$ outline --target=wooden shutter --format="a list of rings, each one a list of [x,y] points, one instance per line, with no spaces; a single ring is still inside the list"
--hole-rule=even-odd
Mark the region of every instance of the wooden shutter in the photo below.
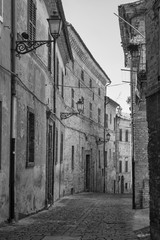
[[[36,1],[34,0],[28,0],[28,29],[29,39],[32,41],[36,40]]]

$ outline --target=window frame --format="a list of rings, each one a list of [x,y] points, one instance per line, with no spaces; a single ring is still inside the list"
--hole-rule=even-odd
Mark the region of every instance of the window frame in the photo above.
[[[36,39],[36,35],[37,19],[37,7],[36,0],[28,0],[28,20],[27,31],[29,36],[29,40],[31,41],[35,41]],[[32,13],[32,17],[31,15],[30,13]]]

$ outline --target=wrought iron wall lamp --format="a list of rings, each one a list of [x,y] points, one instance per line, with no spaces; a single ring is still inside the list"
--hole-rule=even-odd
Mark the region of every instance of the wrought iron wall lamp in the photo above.
[[[96,141],[98,145],[99,145],[105,142],[109,142],[110,140],[110,135],[111,137],[110,133],[107,133],[105,141],[100,139],[99,137],[97,141]]]
[[[17,54],[24,54],[28,53],[41,46],[45,44],[48,46],[53,42],[55,43],[56,40],[60,35],[61,30],[62,26],[62,20],[57,13],[58,12],[53,12],[53,15],[48,19],[47,20],[49,25],[50,33],[54,40],[31,40],[29,39],[29,35],[25,32],[22,33],[21,36],[23,40],[17,41],[16,42],[16,49]]]
[[[78,112],[73,112],[65,113],[61,112],[60,115],[61,120],[66,119],[74,115],[82,115],[80,114],[84,113],[84,98],[82,97],[77,101],[76,105],[77,103],[77,108]]]

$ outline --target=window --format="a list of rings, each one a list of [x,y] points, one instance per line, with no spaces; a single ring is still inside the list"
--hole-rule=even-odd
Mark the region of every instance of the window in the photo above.
[[[128,142],[128,130],[126,130],[125,133],[125,141]]]
[[[119,161],[119,173],[122,173],[122,161]]]
[[[29,40],[33,41],[36,40],[36,1],[34,0],[28,0],[28,30]]]
[[[125,188],[127,191],[128,187],[128,183],[125,183]]]
[[[81,151],[82,157],[81,155],[82,160],[81,163],[81,167],[84,168],[84,147],[82,147],[82,153]]]
[[[109,151],[109,157],[110,161],[112,157],[111,155],[112,153],[110,148]]]
[[[98,123],[102,122],[101,121],[101,109],[98,108]]]
[[[3,0],[0,0],[0,21],[3,22]]]
[[[57,87],[59,90],[59,61],[57,57],[57,81],[56,85],[57,83]]]
[[[119,140],[122,141],[122,130],[121,128],[119,133],[120,135],[119,136]]]
[[[89,86],[91,89],[92,87],[92,79],[90,79]]]
[[[72,150],[71,163],[71,169],[74,170],[74,146],[72,146]]]
[[[108,114],[105,114],[105,127],[108,128]]]
[[[64,75],[62,70],[62,75],[61,76],[62,80],[61,87],[61,95],[63,99],[64,97]]]
[[[75,90],[71,89],[71,107],[74,108],[74,91]]]
[[[116,118],[114,118],[114,130],[116,130]]]
[[[78,87],[81,88],[81,82],[82,81],[78,80]]]
[[[58,128],[56,128],[56,134],[55,138],[56,136],[55,149],[55,164],[59,163],[58,162]]]
[[[112,124],[112,114],[110,114],[110,124]]]
[[[98,94],[100,97],[101,93],[100,88],[98,88]]]
[[[1,162],[2,158],[1,160],[2,148],[2,101],[0,101],[0,170],[1,168]]]
[[[84,72],[85,71],[81,70],[81,78],[84,82]]]
[[[63,133],[61,133],[61,139],[60,152],[60,161],[62,164],[63,160]]]
[[[51,56],[52,50],[52,46],[50,43],[48,46],[48,70],[51,74]],[[50,42],[51,38],[50,33],[48,36],[48,39]]]
[[[92,98],[94,101],[94,91],[93,94]]]
[[[35,148],[34,144],[35,140],[35,117],[34,110],[28,107],[27,112],[27,167],[34,166],[34,160]]]
[[[99,151],[99,168],[101,168],[101,162],[100,153],[100,149]]]
[[[128,161],[125,161],[125,172],[128,172]]]
[[[92,120],[92,103],[90,103],[89,106],[90,109],[89,116]]]

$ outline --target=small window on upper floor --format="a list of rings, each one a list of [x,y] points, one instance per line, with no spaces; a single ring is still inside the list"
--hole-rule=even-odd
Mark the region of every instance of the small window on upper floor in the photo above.
[[[36,0],[28,0],[28,30],[29,40],[33,41],[36,40]]]
[[[3,0],[0,0],[0,22],[3,22]]]
[[[85,71],[81,70],[81,78],[84,82],[84,72]]]
[[[98,89],[98,95],[100,96],[101,95],[101,91],[99,87]]]
[[[90,79],[89,86],[91,89],[92,87],[92,79]]]

